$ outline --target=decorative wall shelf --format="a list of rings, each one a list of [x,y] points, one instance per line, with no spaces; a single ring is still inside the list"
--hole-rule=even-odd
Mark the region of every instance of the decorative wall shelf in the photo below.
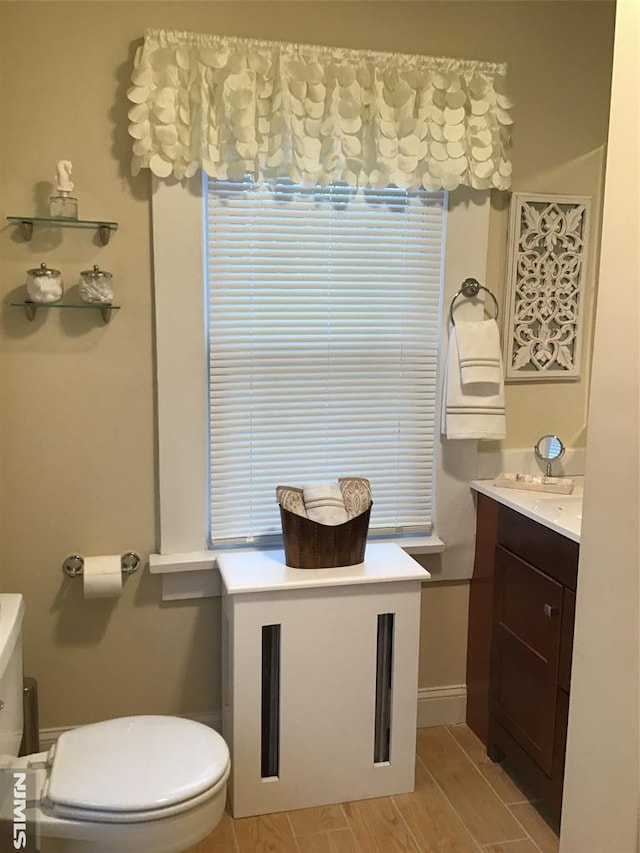
[[[115,232],[118,228],[118,223],[110,221],[69,219],[58,217],[16,216],[6,216],[7,220],[12,223],[20,225],[25,240],[29,241],[32,237],[34,224],[52,227],[90,229],[97,230],[98,234],[103,245],[107,245],[111,236],[111,232]]]
[[[92,303],[37,303],[26,300],[18,302],[11,302],[10,305],[14,307],[20,307],[24,309],[26,317],[30,321],[34,320],[38,309],[46,308],[61,309],[74,309],[97,310],[101,312],[102,318],[105,324],[109,323],[111,319],[112,311],[119,310],[121,306],[112,304]]]

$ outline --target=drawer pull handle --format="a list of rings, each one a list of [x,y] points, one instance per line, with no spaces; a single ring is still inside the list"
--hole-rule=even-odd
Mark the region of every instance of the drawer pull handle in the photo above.
[[[547,603],[546,602],[543,606],[543,611],[546,618],[551,619],[553,615],[553,614],[557,608],[555,608],[551,605]]]

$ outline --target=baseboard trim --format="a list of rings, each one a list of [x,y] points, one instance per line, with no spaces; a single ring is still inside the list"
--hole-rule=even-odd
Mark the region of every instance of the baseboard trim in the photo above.
[[[467,695],[466,684],[453,685],[428,688],[419,688],[418,693],[417,727],[421,728],[462,723],[466,720],[466,701]]]
[[[40,742],[40,751],[45,753],[56,742],[60,735],[77,727],[69,726],[67,727],[57,727],[41,729],[39,734]],[[212,728],[217,731],[221,731],[222,717],[221,712],[206,712],[208,713],[178,715],[184,718],[200,722]]]
[[[222,723],[222,715],[220,711],[215,712],[209,712],[205,713],[180,715],[187,719],[190,719],[201,723],[221,733]]]
[[[417,724],[418,728],[446,725],[454,725],[465,721],[466,715],[466,684],[426,688],[419,688],[418,693]],[[47,751],[57,740],[60,735],[75,728],[74,726],[40,729],[40,751]],[[220,732],[222,719],[221,712],[208,712],[204,713],[179,715],[187,719],[191,719],[202,723]]]
[[[75,728],[73,725],[68,727],[56,727],[44,729],[41,729],[39,733],[39,741],[40,751],[44,752],[49,750],[57,740],[60,735]]]

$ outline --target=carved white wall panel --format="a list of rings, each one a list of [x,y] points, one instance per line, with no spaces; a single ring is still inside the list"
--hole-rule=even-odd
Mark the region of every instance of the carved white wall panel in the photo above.
[[[589,218],[591,198],[581,196],[535,195],[526,193],[513,193],[511,205],[507,283],[507,323],[504,336],[506,378],[514,380],[549,380],[576,379],[580,377],[582,333],[587,272]]]

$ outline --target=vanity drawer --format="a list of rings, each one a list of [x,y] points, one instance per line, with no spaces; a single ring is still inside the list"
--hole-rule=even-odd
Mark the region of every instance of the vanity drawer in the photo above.
[[[496,550],[496,585],[494,605],[497,625],[506,630],[521,643],[548,662],[557,660],[559,652],[563,589],[561,585],[524,561],[498,546]],[[555,683],[556,673],[554,669],[553,675]]]
[[[572,590],[576,590],[579,547],[577,543],[509,508],[501,505],[499,509],[498,522],[498,543]]]

